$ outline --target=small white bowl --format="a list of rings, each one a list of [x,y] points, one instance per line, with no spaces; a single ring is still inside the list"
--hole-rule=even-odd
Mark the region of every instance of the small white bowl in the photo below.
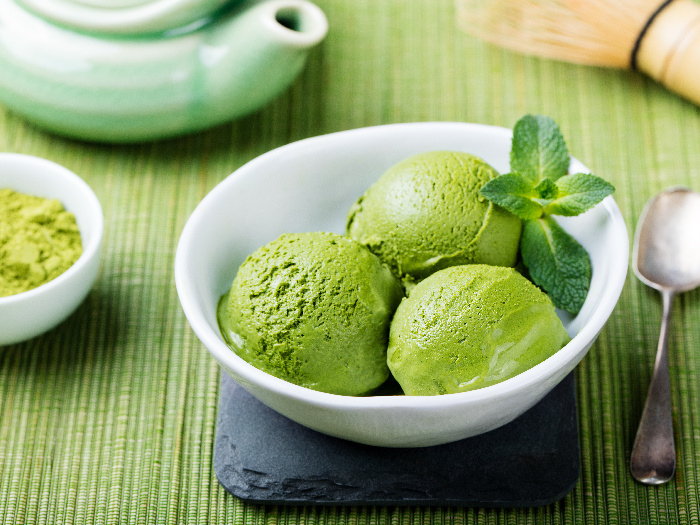
[[[216,308],[219,298],[227,291],[239,266],[249,253],[283,233],[326,230],[344,234],[346,210],[388,167],[413,154],[434,150],[459,150],[478,155],[502,173],[509,171],[511,129],[464,123],[408,123],[358,129],[307,139],[278,148],[249,162],[219,184],[201,201],[184,227],[176,253],[175,278],[181,304],[192,329],[224,370],[250,393],[270,407],[298,423],[327,434],[370,445],[393,447],[415,447],[441,444],[480,434],[508,423],[537,403],[579,363],[591,346],[616,305],[626,277],[629,254],[628,233],[619,209],[611,196],[582,216],[560,220],[563,227],[576,237],[590,253],[594,270],[589,296],[577,317],[560,314],[573,340],[559,352],[537,366],[507,381],[478,390],[439,396],[350,397],[317,392],[284,381],[258,370],[241,359],[224,343],[217,324]],[[572,170],[589,171],[573,158]]]
[[[98,199],[90,187],[79,177],[68,169],[48,160],[27,155],[11,153],[0,153],[0,189],[9,188],[22,193],[60,200],[65,209],[73,213],[81,233],[83,253],[69,269],[54,279],[34,289],[18,294],[0,298],[0,346],[12,344],[33,338],[51,329],[66,319],[83,301],[94,283],[99,267],[104,222],[102,209]]]

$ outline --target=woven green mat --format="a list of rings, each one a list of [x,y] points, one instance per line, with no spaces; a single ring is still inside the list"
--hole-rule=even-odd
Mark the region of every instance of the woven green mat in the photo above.
[[[694,291],[677,298],[671,338],[671,374],[678,458],[676,479],[664,486],[648,487],[635,483],[628,473],[628,457],[651,373],[661,314],[660,298],[630,275],[619,303],[596,344],[577,369],[582,477],[571,493],[562,500],[545,508],[488,510],[467,508],[281,507],[246,504],[222,490],[213,474],[212,457],[218,401],[219,369],[187,325],[176,295],[172,274],[176,244],[183,225],[200,199],[228,174],[255,156],[291,141],[333,131],[392,122],[451,120],[509,126],[525,113],[543,113],[559,121],[573,155],[617,187],[615,195],[631,234],[646,199],[667,186],[682,184],[700,189],[700,110],[635,73],[572,65],[518,55],[480,43],[457,31],[452,0],[316,0],[331,21],[328,39],[311,55],[308,67],[292,88],[259,113],[230,124],[180,139],[130,146],[93,145],[46,134],[0,107],[0,150],[37,155],[61,163],[84,178],[100,197],[106,217],[104,256],[99,278],[86,301],[71,318],[51,332],[27,343],[0,348],[0,524],[325,524],[334,525],[552,523],[699,523],[700,395],[700,295]]]

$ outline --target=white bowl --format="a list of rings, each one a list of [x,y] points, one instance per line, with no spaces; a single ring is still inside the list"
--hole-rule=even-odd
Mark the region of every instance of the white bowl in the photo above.
[[[54,279],[34,289],[18,294],[0,298],[0,345],[14,344],[37,336],[51,329],[66,319],[82,302],[94,283],[99,267],[104,222],[102,209],[96,195],[82,179],[68,169],[48,160],[27,155],[11,153],[0,153],[0,188],[10,188],[19,192],[49,198],[58,198],[65,208],[74,214],[81,234],[83,253],[69,269]]]
[[[270,407],[298,423],[327,434],[370,445],[393,447],[415,447],[441,444],[480,434],[508,423],[537,403],[577,365],[592,345],[617,302],[626,277],[629,253],[627,229],[615,201],[610,197],[584,215],[560,221],[564,228],[574,235],[590,253],[594,270],[589,295],[578,317],[560,314],[573,340],[550,359],[511,379],[479,390],[438,396],[349,397],[318,392],[285,382],[251,366],[229,349],[222,339],[216,320],[217,301],[227,291],[242,261],[249,253],[284,232],[331,231],[343,234],[348,207],[389,167],[412,154],[434,150],[461,150],[480,156],[502,173],[509,171],[511,129],[464,123],[407,123],[357,129],[303,140],[273,150],[249,162],[219,184],[200,202],[185,226],[176,252],[175,279],[182,307],[194,332],[225,371],[251,394]],[[574,158],[571,167],[576,171],[589,171]]]

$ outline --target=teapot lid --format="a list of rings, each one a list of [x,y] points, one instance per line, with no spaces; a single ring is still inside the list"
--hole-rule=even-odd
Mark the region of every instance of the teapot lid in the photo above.
[[[148,4],[154,0],[74,0],[74,4],[80,4],[107,9],[131,7],[138,5]]]
[[[184,26],[206,17],[224,6],[240,3],[242,0],[15,0],[20,4],[39,15],[62,25],[85,31],[126,35],[161,32]]]
[[[88,6],[100,8],[123,8],[146,4],[151,2],[154,0],[73,0],[73,3]]]

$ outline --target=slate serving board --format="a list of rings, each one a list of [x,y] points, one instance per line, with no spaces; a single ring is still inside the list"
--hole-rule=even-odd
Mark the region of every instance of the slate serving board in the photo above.
[[[485,434],[445,445],[410,449],[395,449],[363,445],[325,435],[301,426],[263,405],[234,382],[226,373],[222,373],[220,402],[214,453],[215,473],[222,486],[235,496],[250,502],[275,504],[360,505],[426,505],[494,507],[529,507],[549,504],[565,496],[576,484],[580,473],[578,432],[574,377],[573,372],[536,406],[509,424]]]

